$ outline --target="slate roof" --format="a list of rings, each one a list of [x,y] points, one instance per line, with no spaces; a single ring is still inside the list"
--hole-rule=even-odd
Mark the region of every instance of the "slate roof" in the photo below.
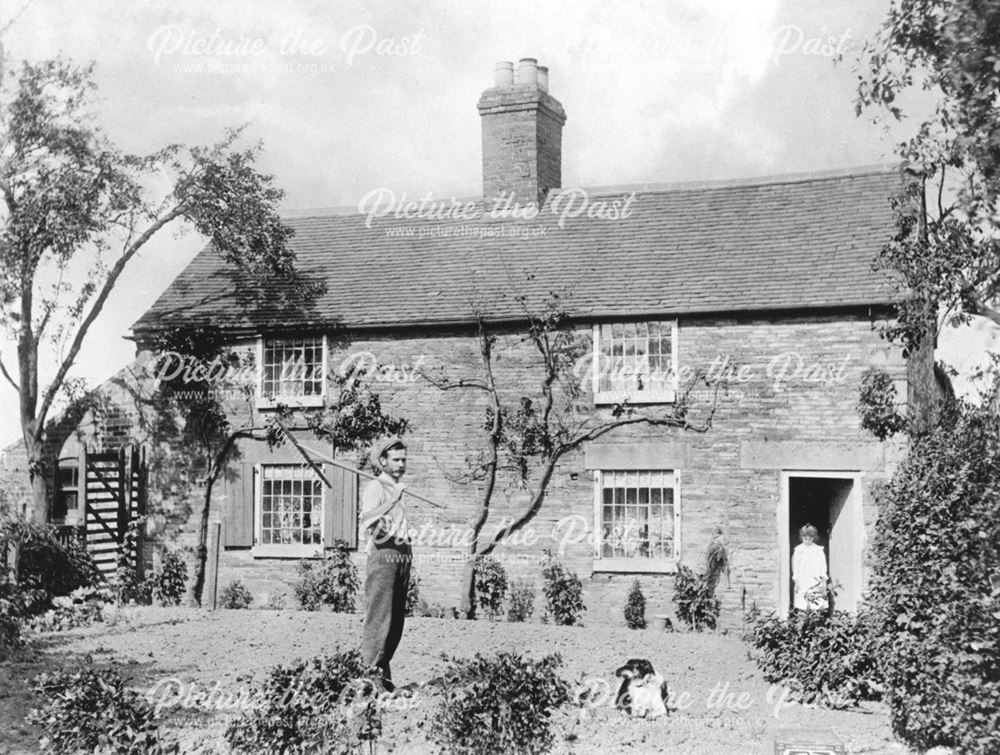
[[[588,203],[617,200],[636,190],[627,219],[596,219],[584,215],[558,222],[570,196],[553,195],[534,220],[496,219],[487,211],[475,219],[437,220],[383,217],[366,226],[366,218],[356,210],[290,218],[297,268],[307,279],[321,282],[326,290],[309,302],[278,287],[253,285],[233,267],[222,262],[211,247],[203,249],[132,328],[137,337],[155,329],[208,324],[248,333],[287,328],[332,327],[356,328],[467,323],[475,310],[497,320],[517,320],[522,310],[513,295],[521,293],[538,302],[551,290],[562,291],[565,308],[576,318],[814,309],[887,304],[892,293],[885,278],[870,269],[874,255],[893,232],[893,215],[887,198],[901,189],[903,178],[899,167],[878,166],[845,171],[713,184],[625,187],[587,191]]]

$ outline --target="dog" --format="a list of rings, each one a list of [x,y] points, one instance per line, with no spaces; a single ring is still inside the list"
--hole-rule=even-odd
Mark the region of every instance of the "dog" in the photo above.
[[[629,659],[626,664],[615,671],[616,676],[622,679],[616,699],[616,707],[634,717],[653,718],[670,713],[666,704],[668,697],[668,685],[661,675],[656,673],[651,663],[645,659]]]

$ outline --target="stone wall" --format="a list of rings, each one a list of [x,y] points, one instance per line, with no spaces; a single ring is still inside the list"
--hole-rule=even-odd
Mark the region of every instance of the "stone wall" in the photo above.
[[[870,533],[875,517],[870,486],[889,475],[901,446],[876,443],[859,429],[855,408],[861,373],[875,364],[905,383],[908,367],[898,352],[879,339],[867,315],[813,318],[685,318],[679,324],[678,357],[682,377],[701,369],[724,381],[718,391],[702,383],[689,392],[690,421],[702,422],[717,401],[708,432],[643,426],[624,427],[600,439],[600,445],[633,449],[639,444],[665,449],[662,466],[680,469],[681,561],[701,571],[708,542],[721,529],[730,555],[730,571],[719,587],[729,627],[738,623],[741,608],[753,602],[772,609],[778,599],[777,512],[782,469],[849,469],[861,474],[865,527]],[[478,391],[440,390],[414,375],[416,370],[453,379],[479,376],[479,348],[473,334],[457,330],[422,336],[405,333],[358,337],[329,336],[329,369],[335,372],[346,357],[370,352],[380,366],[375,384],[386,410],[410,420],[408,483],[412,489],[447,506],[443,512],[413,500],[407,507],[410,525],[435,534],[416,548],[422,594],[431,604],[456,605],[462,550],[448,533],[459,533],[477,509],[477,486],[448,481],[467,469],[467,458],[483,446],[484,400]],[[536,612],[542,608],[540,563],[542,549],[550,548],[585,581],[586,621],[620,621],[626,593],[635,574],[602,574],[593,556],[594,482],[585,451],[567,455],[557,469],[544,507],[516,544],[499,547],[495,555],[506,563],[510,577],[530,579],[539,590]],[[255,559],[247,549],[226,549],[221,558],[219,585],[238,577],[256,593],[288,593],[295,578],[295,559]],[[537,396],[538,362],[528,347],[510,334],[501,341],[495,375],[511,400],[527,393]],[[641,575],[640,580],[649,600],[647,614],[672,613],[670,575]],[[170,541],[191,547],[199,508],[190,503],[171,515]],[[500,489],[484,533],[490,534],[525,503],[523,495]],[[568,516],[590,524],[586,539],[560,547]],[[261,420],[245,404],[233,403],[233,424]],[[225,510],[227,489],[220,484],[213,502],[214,513]]]

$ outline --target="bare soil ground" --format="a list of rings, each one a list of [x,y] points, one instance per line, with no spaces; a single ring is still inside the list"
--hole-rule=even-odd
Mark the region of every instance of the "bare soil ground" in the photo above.
[[[444,671],[443,651],[459,658],[506,649],[538,657],[556,651],[563,657],[563,676],[574,683],[584,678],[596,679],[594,690],[604,685],[612,694],[597,708],[559,712],[556,753],[774,753],[774,737],[787,727],[833,730],[853,753],[907,753],[907,748],[893,741],[885,706],[878,704],[847,710],[812,709],[786,702],[782,688],[765,683],[737,637],[714,634],[660,633],[605,626],[558,627],[541,624],[408,618],[401,646],[392,664],[396,684],[416,684],[411,697],[385,710],[380,753],[437,752],[425,734],[427,723],[441,700],[434,687],[420,686]],[[199,692],[238,693],[240,676],[263,673],[270,666],[360,645],[360,615],[256,610],[207,612],[190,608],[123,608],[115,621],[62,633],[35,635],[33,648],[16,661],[0,664],[0,753],[32,752],[40,733],[22,722],[33,703],[28,685],[32,675],[57,666],[79,664],[88,653],[98,663],[117,659],[136,688],[145,691],[157,684],[176,701],[178,688],[191,699],[161,710],[162,725],[181,734],[189,750],[219,742],[230,711],[204,712],[193,697]],[[672,709],[669,716],[647,721],[630,719],[614,708],[615,668],[631,657],[647,657],[670,684]]]

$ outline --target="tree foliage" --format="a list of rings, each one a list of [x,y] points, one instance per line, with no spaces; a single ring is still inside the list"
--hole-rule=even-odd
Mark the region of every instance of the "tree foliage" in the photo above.
[[[907,428],[906,418],[897,410],[897,391],[890,375],[886,372],[870,366],[862,376],[861,390],[857,406],[862,428],[869,431],[880,440],[884,440]]]
[[[862,55],[857,104],[858,113],[873,107],[898,120],[905,116],[900,101],[910,92],[925,90],[935,97],[936,105],[898,150],[917,178],[897,199],[897,233],[881,253],[876,266],[897,273],[900,286],[898,299],[899,319],[886,333],[911,350],[926,338],[933,344],[941,326],[962,324],[979,315],[1000,325],[1000,245],[996,239],[1000,183],[1000,4],[970,0],[894,0],[879,33],[866,45]]]
[[[292,231],[278,217],[276,206],[284,193],[254,167],[261,146],[238,149],[239,129],[230,130],[216,145],[187,148],[174,143],[150,155],[132,155],[113,144],[97,123],[93,69],[59,58],[35,63],[25,62],[14,76],[4,77],[0,92],[0,326],[17,345],[17,369],[12,372],[0,361],[0,372],[19,396],[22,435],[28,456],[37,520],[47,516],[46,461],[42,444],[47,420],[91,327],[126,268],[152,238],[169,225],[183,223],[208,237],[224,259],[254,278],[290,275],[295,258],[287,243]],[[47,346],[57,353],[54,378],[44,387],[40,386],[40,349]]]

